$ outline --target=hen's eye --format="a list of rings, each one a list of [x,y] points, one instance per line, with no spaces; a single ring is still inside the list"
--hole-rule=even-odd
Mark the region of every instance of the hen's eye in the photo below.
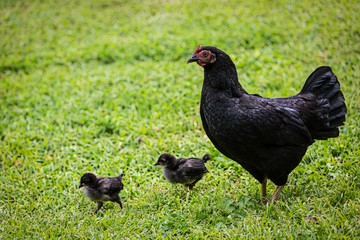
[[[205,51],[203,54],[204,57],[207,57],[208,55],[207,51],[206,53]]]

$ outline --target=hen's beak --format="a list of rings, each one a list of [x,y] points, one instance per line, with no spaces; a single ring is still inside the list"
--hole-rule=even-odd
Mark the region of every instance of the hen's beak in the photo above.
[[[196,61],[200,60],[197,56],[197,54],[193,54],[191,58],[188,59],[187,64],[193,62],[198,62]]]

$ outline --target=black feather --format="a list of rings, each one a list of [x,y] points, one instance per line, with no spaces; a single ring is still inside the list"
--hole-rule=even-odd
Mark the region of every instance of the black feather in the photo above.
[[[208,171],[204,163],[211,158],[210,157],[209,154],[205,154],[202,159],[196,158],[181,158],[177,159],[172,155],[168,153],[163,153],[158,159],[155,165],[159,165],[163,167],[162,170],[164,177],[171,183],[178,183],[183,184],[191,190],[194,186],[196,182],[197,182],[202,178],[204,174],[208,172]]]
[[[121,200],[119,196],[120,191],[122,190],[124,186],[122,182],[123,173],[116,177],[97,177],[91,173],[85,173],[81,178],[79,188],[84,187],[83,192],[86,197],[92,201],[96,201],[98,203],[98,207],[94,214],[96,214],[98,210],[103,206],[103,202],[110,201],[115,202],[119,204],[121,208],[123,208]]]
[[[307,149],[316,139],[322,140],[333,137],[337,137],[339,133],[338,127],[344,124],[346,111],[345,99],[340,89],[340,84],[330,67],[324,66],[317,69],[309,76],[299,94],[286,98],[264,98],[258,95],[248,94],[239,83],[235,66],[228,55],[215,47],[206,46],[201,48],[200,52],[206,49],[216,56],[216,61],[204,65],[204,81],[201,96],[200,113],[204,129],[209,138],[218,150],[231,159],[239,163],[261,183],[268,178],[278,185],[284,185],[290,172],[299,164]]]

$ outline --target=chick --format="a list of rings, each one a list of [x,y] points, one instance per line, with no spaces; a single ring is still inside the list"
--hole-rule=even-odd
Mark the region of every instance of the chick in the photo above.
[[[92,201],[97,201],[97,208],[94,213],[95,215],[102,206],[104,201],[109,201],[115,202],[119,204],[121,208],[123,208],[121,200],[119,196],[120,191],[124,188],[122,181],[122,177],[126,174],[121,174],[117,177],[97,177],[92,173],[85,173],[81,178],[79,188],[84,187],[83,192],[86,197]]]
[[[209,154],[205,154],[202,159],[196,158],[181,158],[177,159],[172,155],[168,153],[163,153],[159,158],[155,165],[159,165],[162,166],[162,172],[167,181],[171,183],[180,183],[185,185],[189,189],[187,190],[192,190],[195,184],[202,178],[205,173],[209,172],[206,167],[204,163],[211,158],[210,157]]]

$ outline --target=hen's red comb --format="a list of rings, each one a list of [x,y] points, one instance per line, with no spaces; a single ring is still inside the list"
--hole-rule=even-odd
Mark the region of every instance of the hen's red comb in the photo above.
[[[199,44],[197,48],[194,52],[193,54],[195,54],[199,52],[201,51],[199,50],[203,47]]]

